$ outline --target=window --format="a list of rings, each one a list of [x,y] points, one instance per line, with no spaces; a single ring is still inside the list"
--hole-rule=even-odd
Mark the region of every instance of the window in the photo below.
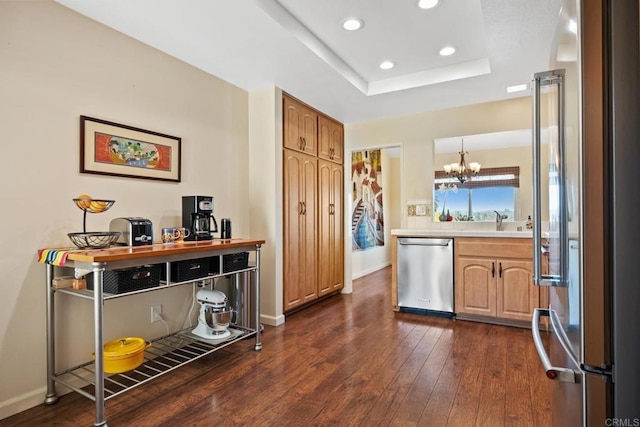
[[[452,217],[458,220],[493,221],[496,216],[495,211],[507,216],[507,220],[513,220],[516,216],[516,203],[518,198],[519,180],[519,167],[507,167],[503,168],[488,168],[481,170],[478,176],[462,185],[454,178],[447,177],[445,171],[435,171],[434,218],[438,222],[440,214],[449,212]]]

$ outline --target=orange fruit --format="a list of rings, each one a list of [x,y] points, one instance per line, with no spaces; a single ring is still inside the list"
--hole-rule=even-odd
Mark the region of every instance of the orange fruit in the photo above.
[[[107,203],[102,201],[91,201],[89,207],[91,211],[97,213],[105,211],[107,206]]]
[[[76,199],[80,199],[75,203],[82,209],[88,209],[90,208],[91,200],[92,200],[91,196],[90,196],[86,194],[82,194],[78,196],[77,195]]]

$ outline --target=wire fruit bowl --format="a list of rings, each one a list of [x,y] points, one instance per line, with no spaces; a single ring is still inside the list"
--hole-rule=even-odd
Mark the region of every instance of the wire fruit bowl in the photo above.
[[[96,213],[100,213],[105,211],[109,209],[115,202],[115,200],[94,199],[74,198],[75,205],[85,212]]]
[[[83,232],[67,233],[70,239],[79,249],[99,249],[106,248],[114,244],[120,236],[122,232],[87,232],[86,227],[87,212],[94,213],[101,213],[109,209],[115,202],[115,200],[95,199],[87,197],[74,198],[73,200],[77,207],[83,211]]]
[[[121,232],[78,232],[74,233],[68,233],[68,236],[73,243],[80,249],[99,249],[106,248],[114,244],[120,236]]]

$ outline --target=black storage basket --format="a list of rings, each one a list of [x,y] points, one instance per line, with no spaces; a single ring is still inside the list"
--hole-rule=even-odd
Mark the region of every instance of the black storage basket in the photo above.
[[[161,273],[164,264],[155,264],[153,265],[145,265],[137,267],[117,270],[105,270],[103,273],[103,292],[113,294],[118,294],[136,291],[159,286]],[[93,274],[91,273],[86,276],[88,289],[94,290],[93,278]]]
[[[246,269],[248,265],[249,252],[240,252],[232,254],[223,255],[222,260],[222,271],[220,271],[220,266],[219,257],[212,257],[212,270],[215,274],[226,273]]]
[[[205,278],[209,275],[211,262],[209,257],[205,258],[171,262],[171,282],[180,282],[198,279]],[[166,274],[163,268],[162,275],[164,280],[166,280]]]

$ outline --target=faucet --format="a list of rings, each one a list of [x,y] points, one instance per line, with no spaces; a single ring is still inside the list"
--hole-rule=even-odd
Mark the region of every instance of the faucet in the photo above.
[[[502,221],[505,219],[507,219],[507,215],[503,215],[499,213],[500,212],[494,210],[494,211],[496,214],[496,231],[504,231],[504,226]]]

